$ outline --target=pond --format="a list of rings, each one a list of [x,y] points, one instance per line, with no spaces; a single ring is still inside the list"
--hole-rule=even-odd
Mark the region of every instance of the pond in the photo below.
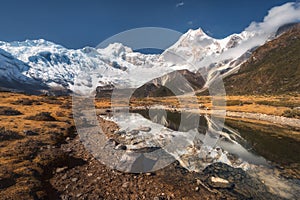
[[[150,120],[163,125],[173,130],[178,131],[180,126],[181,131],[187,131],[194,128],[195,124],[191,123],[180,123],[185,119],[181,119],[187,116],[195,121],[198,117],[198,127],[197,125],[198,132],[204,136],[207,132],[209,128],[208,121],[207,117],[203,116],[199,116],[198,114],[189,113],[189,115],[185,115],[179,112],[165,111],[166,118],[163,120],[160,119],[165,116],[161,115],[162,111],[157,111],[156,114],[157,115],[155,119],[150,117],[149,110],[136,110],[135,112],[139,113],[144,117]],[[236,156],[249,163],[260,165],[268,165],[267,161],[262,157],[254,151],[251,148],[246,141],[241,138],[235,138],[236,143],[223,139],[219,139],[216,144],[216,145],[220,147],[226,151]],[[223,131],[230,134],[234,131],[228,127],[224,126]]]
[[[269,126],[262,128],[253,128],[254,125],[241,124],[238,120],[227,121],[219,127],[218,123],[208,115],[203,115],[187,112],[172,112],[161,109],[153,108],[149,110],[133,110],[129,112],[118,111],[109,116],[102,116],[103,119],[112,121],[119,126],[119,130],[114,132],[114,139],[120,143],[117,147],[111,146],[112,149],[119,149],[119,145],[122,144],[121,149],[126,150],[122,154],[118,169],[131,172],[151,171],[155,171],[167,166],[176,160],[180,163],[180,165],[190,171],[196,172],[200,172],[212,163],[221,162],[229,165],[235,168],[241,168],[247,172],[250,176],[260,180],[273,193],[288,199],[295,197],[300,195],[299,162],[299,142],[295,140],[276,133],[276,128]],[[263,131],[266,129],[270,131]]]
[[[291,138],[276,134],[276,128],[272,133],[261,130],[253,130],[244,126],[245,127],[238,126],[238,122],[229,121],[231,122],[226,122],[222,131],[229,134],[233,133],[237,134],[241,137],[234,138],[238,144],[226,141],[228,140],[218,140],[217,146],[218,145],[225,150],[243,159],[243,160],[253,164],[268,165],[268,160],[282,165],[287,165],[293,163],[300,163],[300,153],[299,142]],[[163,125],[173,130],[178,131],[180,125],[183,131],[186,131],[190,129],[186,123],[181,123],[182,117],[186,116],[179,112],[163,111],[156,111],[157,116],[155,122]],[[201,134],[205,134],[208,129],[208,122],[207,117],[196,114],[190,113],[189,117],[194,119],[199,118],[198,127],[198,132]],[[149,110],[136,110],[132,111],[140,114],[145,118],[153,121],[154,119],[150,117]],[[156,120],[162,118],[163,116],[165,120]],[[165,112],[165,116],[161,114]]]

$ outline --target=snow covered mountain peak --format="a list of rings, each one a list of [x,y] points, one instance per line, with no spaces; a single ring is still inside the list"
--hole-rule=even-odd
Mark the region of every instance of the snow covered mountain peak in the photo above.
[[[127,53],[132,53],[133,51],[132,49],[120,43],[112,43],[114,44],[109,44],[106,48],[102,49],[98,49],[99,52],[103,54],[110,55],[112,55],[116,57],[121,56]]]
[[[47,51],[50,55],[50,53],[55,53],[60,54],[60,53],[68,51],[65,47],[43,39],[40,39],[36,40],[27,40],[19,42],[20,41],[8,42],[0,42],[0,48],[10,53],[15,57],[20,60],[26,63],[30,61],[30,57],[35,56],[40,53],[42,52],[44,55]]]
[[[36,40],[30,40],[20,41],[6,42],[0,41],[0,47],[4,46],[13,47],[46,47],[65,48],[62,46],[49,41],[42,39],[38,39]]]
[[[198,38],[203,38],[205,37],[210,38],[210,36],[209,36],[204,32],[202,28],[197,28],[199,29],[189,29],[184,35],[190,39],[192,40],[197,38],[200,39]]]
[[[20,81],[25,83],[37,81],[50,88],[55,87],[60,87],[66,89],[74,90],[75,80],[78,74],[85,74],[84,83],[78,83],[83,89],[88,88],[90,92],[98,86],[109,84],[125,87],[139,87],[148,81],[167,74],[176,70],[186,69],[192,72],[200,72],[202,76],[206,79],[206,87],[217,77],[224,76],[232,71],[236,70],[249,56],[254,47],[264,44],[268,39],[268,34],[263,37],[258,37],[256,32],[245,31],[239,34],[233,34],[223,39],[216,39],[209,36],[200,28],[195,30],[191,29],[181,36],[177,42],[166,50],[160,55],[152,55],[135,52],[130,48],[120,43],[113,43],[102,49],[90,47],[86,47],[82,49],[68,49],[62,46],[42,39],[36,40],[28,40],[21,42],[0,42],[0,69],[2,74],[0,82],[5,83]],[[95,76],[90,75],[94,72],[97,72]]]

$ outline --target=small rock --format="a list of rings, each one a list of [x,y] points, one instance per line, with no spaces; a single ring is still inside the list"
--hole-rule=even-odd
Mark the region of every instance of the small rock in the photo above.
[[[26,136],[34,136],[39,134],[35,132],[30,130],[25,130],[23,131]]]
[[[133,135],[137,135],[139,132],[139,130],[134,130],[136,129],[129,131],[128,134]]]
[[[211,177],[211,181],[215,183],[223,183],[227,184],[230,183],[226,180],[218,177]]]
[[[151,130],[151,128],[149,127],[141,127],[138,129],[137,130],[144,132],[150,132]]]
[[[120,144],[116,146],[115,149],[118,150],[126,150],[128,148],[124,145]]]
[[[144,175],[148,176],[151,176],[153,174],[149,172]]]
[[[67,174],[65,174],[61,177],[64,181],[67,177]]]
[[[227,180],[217,177],[211,176],[213,177],[210,177],[208,181],[208,185],[214,188],[219,188],[226,189],[231,188],[235,185],[231,183]]]
[[[73,182],[75,182],[79,179],[77,178],[72,178],[71,181]]]
[[[286,169],[284,167],[280,165],[276,165],[275,167],[281,170],[282,170]]]
[[[119,144],[115,139],[111,138],[109,139],[108,139],[107,143],[111,144],[115,146]]]
[[[126,131],[122,130],[118,130],[120,131],[115,131],[114,134],[121,135],[125,135],[126,133]]]
[[[91,173],[88,173],[87,176],[90,177],[94,174]]]
[[[199,187],[196,187],[195,190],[196,191],[198,192],[200,189]]]
[[[58,168],[56,169],[56,173],[60,173],[67,169],[69,167],[61,167],[63,168]]]
[[[81,196],[83,194],[80,193],[76,195],[77,198]]]
[[[122,186],[123,188],[127,188],[129,186],[129,182],[126,182],[122,184]]]
[[[70,153],[72,152],[72,149],[70,148],[68,148],[64,150],[65,152]]]
[[[70,199],[68,195],[61,195],[61,199],[64,200],[69,200]]]

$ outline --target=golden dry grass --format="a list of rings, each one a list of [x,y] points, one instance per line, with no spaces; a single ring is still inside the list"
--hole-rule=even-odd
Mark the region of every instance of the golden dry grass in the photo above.
[[[214,101],[219,97],[201,96],[197,97],[197,100],[194,100],[188,97],[158,97],[154,98],[152,97],[140,99],[132,98],[129,105],[131,107],[145,107],[153,105],[163,105],[167,107],[188,109],[199,108],[205,110],[205,109],[212,110],[212,109],[216,110],[220,109],[230,111],[242,112],[257,113],[280,116],[286,116],[285,112],[293,110],[294,107],[300,107],[300,96],[291,96],[287,95],[275,96],[263,96],[265,95],[257,96],[226,96],[225,99],[226,103],[225,106],[219,105],[212,105],[219,101]],[[95,99],[96,108],[109,108],[112,106],[110,100],[111,99]],[[119,104],[114,104],[113,107],[118,106],[128,106],[128,104],[124,103],[126,101],[120,101]]]
[[[226,103],[226,107],[222,107],[217,105],[213,105],[212,97],[208,96],[201,96],[197,97],[197,101],[192,100],[188,97],[179,97],[183,99],[182,103],[177,97],[167,97],[135,99],[131,99],[130,106],[135,107],[139,106],[160,105],[171,106],[179,108],[199,108],[200,105],[209,109],[225,109],[229,111],[248,112],[282,116],[285,111],[290,109],[293,107],[300,107],[300,97],[298,96],[281,95],[281,96],[225,96]],[[96,100],[96,104],[98,108],[103,107],[107,108],[111,106],[109,98],[105,100],[101,99]],[[125,104],[120,104],[120,106],[128,106]],[[218,98],[217,96],[213,98]]]
[[[69,129],[74,125],[71,116],[71,109],[66,109],[61,107],[62,104],[71,104],[70,98],[63,97],[55,99],[51,97],[37,96],[30,96],[21,94],[7,93],[0,93],[0,106],[10,107],[21,112],[23,114],[12,116],[0,115],[0,123],[3,133],[8,130],[12,131],[21,136],[21,138],[0,141],[0,193],[1,199],[29,199],[42,198],[45,194],[42,188],[42,180],[46,169],[57,159],[61,159],[62,153],[55,153],[55,147],[60,144],[62,140],[70,134]],[[26,118],[42,112],[49,112],[58,121],[43,121],[27,120]],[[15,102],[23,99],[35,100],[39,104],[27,105],[20,105]],[[35,135],[26,135],[26,131],[32,131],[36,133]]]
[[[228,101],[235,101],[246,102],[250,104],[238,105],[228,106],[227,105],[226,110],[232,111],[247,112],[260,113],[272,115],[276,115],[281,116],[285,110],[286,110],[290,109],[290,105],[299,105],[300,107],[300,97],[296,96],[292,96],[285,95],[281,96],[227,96],[226,99]],[[274,105],[273,101],[274,102],[278,102],[278,105]]]

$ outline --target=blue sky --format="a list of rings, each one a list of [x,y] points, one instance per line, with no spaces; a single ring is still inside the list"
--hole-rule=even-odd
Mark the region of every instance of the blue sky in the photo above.
[[[0,41],[21,41],[27,39],[37,39],[41,38],[55,42],[69,48],[81,48],[85,46],[95,46],[102,41],[111,36],[120,32],[133,28],[151,26],[169,28],[185,33],[190,28],[195,29],[200,27],[210,35],[216,38],[222,38],[230,34],[244,30],[252,21],[262,21],[268,10],[275,6],[281,5],[289,1],[279,0],[251,0],[246,1],[242,0],[213,0],[209,1],[193,0],[185,0],[181,1],[171,0],[105,0],[25,0],[5,0],[1,1],[0,14],[1,21],[0,36]]]

